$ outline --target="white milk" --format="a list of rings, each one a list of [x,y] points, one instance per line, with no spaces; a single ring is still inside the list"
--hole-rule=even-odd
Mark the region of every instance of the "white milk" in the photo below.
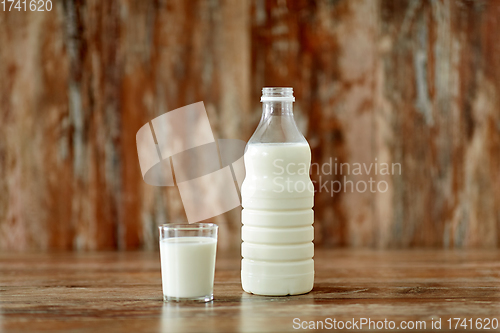
[[[163,295],[170,297],[191,298],[211,295],[213,292],[213,288],[215,264],[217,239],[209,237],[180,237],[163,239],[160,243],[161,268]]]
[[[306,293],[312,289],[314,280],[313,243],[313,200],[314,190],[309,175],[311,156],[310,147],[305,143],[249,143],[244,158],[247,175],[241,188],[243,210],[242,215],[242,254],[243,258],[241,276],[243,289],[251,293],[265,295],[290,295]]]

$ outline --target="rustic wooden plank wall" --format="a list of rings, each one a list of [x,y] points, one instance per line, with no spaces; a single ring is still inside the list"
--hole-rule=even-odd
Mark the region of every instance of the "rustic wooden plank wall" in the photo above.
[[[365,174],[312,174],[318,188],[315,203],[316,246],[393,247],[497,247],[500,239],[500,47],[500,1],[267,1],[263,0],[245,1],[106,1],[91,0],[85,1],[55,1],[52,12],[0,12],[0,250],[52,249],[86,250],[156,248],[156,225],[186,220],[177,188],[154,188],[142,182],[135,145],[135,133],[144,123],[158,115],[193,102],[204,101],[216,137],[248,139],[260,118],[260,89],[264,86],[294,86],[296,99],[295,110],[297,121],[311,144],[314,163],[377,163],[400,163],[401,175]],[[237,251],[239,244],[239,209],[212,219],[221,226],[220,248]],[[320,183],[336,181],[367,182],[371,179],[387,182],[387,191],[353,191],[327,192]]]

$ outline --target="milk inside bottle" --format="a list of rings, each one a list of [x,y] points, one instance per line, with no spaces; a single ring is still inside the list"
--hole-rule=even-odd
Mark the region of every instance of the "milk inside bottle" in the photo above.
[[[311,159],[311,153],[309,145],[298,129],[293,117],[293,88],[264,88],[261,100],[263,104],[263,113],[260,123],[247,145],[244,157],[246,176],[241,188],[242,202],[242,258],[241,280],[243,289],[247,292],[262,295],[293,295],[306,293],[312,290],[314,279],[313,242],[313,203],[314,189],[309,174]]]

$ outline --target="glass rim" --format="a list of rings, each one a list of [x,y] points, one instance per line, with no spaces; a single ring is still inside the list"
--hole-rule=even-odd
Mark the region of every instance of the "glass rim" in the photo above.
[[[172,230],[207,230],[214,229],[218,228],[218,225],[214,223],[191,223],[193,224],[185,223],[166,223],[168,224],[163,224],[158,226],[159,230],[171,229]]]

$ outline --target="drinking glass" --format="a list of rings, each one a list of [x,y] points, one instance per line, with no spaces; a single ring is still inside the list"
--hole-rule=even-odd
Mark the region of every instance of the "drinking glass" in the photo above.
[[[217,242],[218,226],[212,223],[196,223],[192,224],[166,224],[159,226],[160,253],[161,263],[162,287],[165,301],[198,301],[207,302],[213,300],[213,289]]]

